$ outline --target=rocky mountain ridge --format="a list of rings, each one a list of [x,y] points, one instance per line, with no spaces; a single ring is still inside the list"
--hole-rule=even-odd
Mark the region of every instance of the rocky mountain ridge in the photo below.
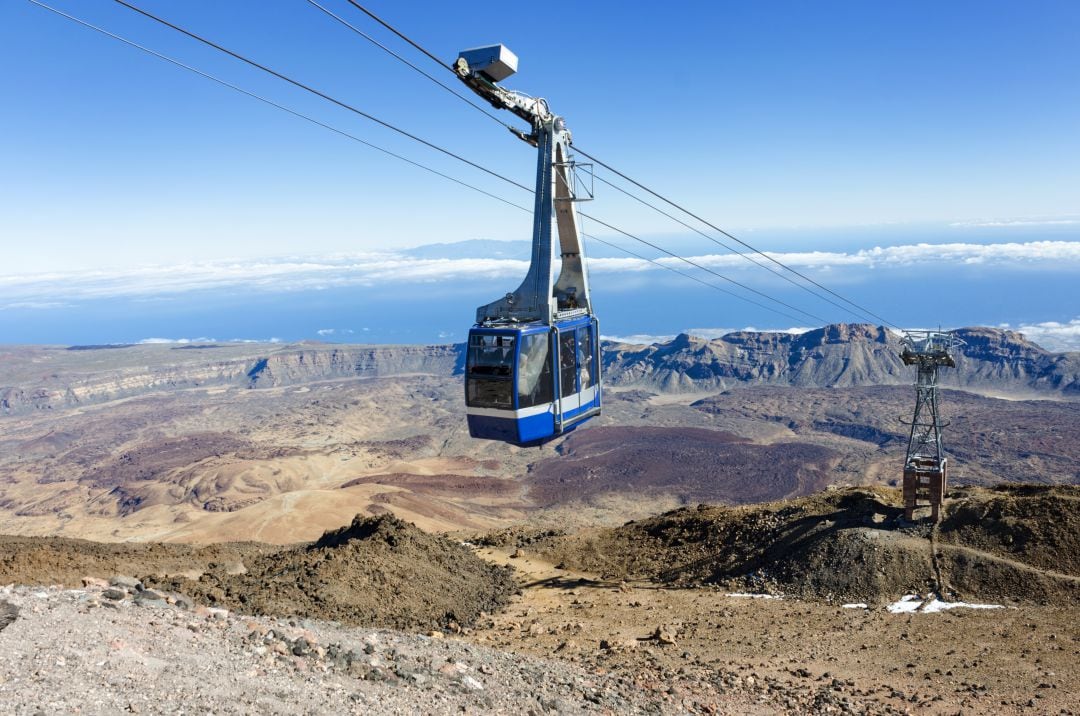
[[[604,373],[608,385],[646,388],[661,392],[697,392],[725,390],[745,385],[772,385],[802,387],[840,387],[909,384],[914,380],[914,371],[900,360],[900,336],[879,326],[860,324],[834,324],[800,334],[740,331],[712,340],[682,334],[669,342],[649,345],[605,344]],[[1020,333],[1000,329],[977,327],[954,331],[965,344],[955,353],[957,367],[942,372],[942,384],[946,387],[1032,396],[1038,394],[1080,397],[1080,353],[1052,353],[1025,339]]]
[[[304,343],[300,344],[236,344],[61,347],[10,347],[0,350],[0,415],[22,414],[91,405],[161,391],[223,387],[265,389],[342,379],[382,377],[423,373],[450,377],[460,375],[464,359],[464,344],[376,346]],[[899,336],[883,328],[862,324],[833,324],[801,334],[741,331],[710,340],[683,334],[668,342],[645,345],[605,342],[603,353],[605,384],[616,387],[639,387],[663,393],[718,391],[749,385],[824,387],[910,384],[914,372],[900,361]],[[985,392],[1054,397],[1080,397],[1080,353],[1051,353],[1012,331],[990,328],[964,328],[955,332],[965,343],[956,355],[957,369],[944,372],[944,386]]]

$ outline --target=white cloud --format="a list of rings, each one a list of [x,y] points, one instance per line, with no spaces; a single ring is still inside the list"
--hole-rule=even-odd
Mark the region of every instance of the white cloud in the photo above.
[[[101,270],[0,276],[0,308],[59,308],[72,301],[121,297],[135,299],[173,295],[191,291],[238,288],[270,292],[322,290],[335,287],[459,281],[514,280],[524,275],[529,265],[524,260],[481,258],[417,258],[402,254],[385,252],[343,256],[266,260],[192,263],[174,266],[150,266],[120,271]],[[1069,266],[1080,266],[1080,241],[1042,241],[1022,243],[975,244],[971,243],[921,244],[871,248],[850,253],[822,251],[775,253],[769,255],[796,269],[824,271],[835,268],[893,268],[932,264],[936,265]],[[628,274],[660,270],[653,262],[632,258],[597,258],[588,262],[591,274]],[[761,275],[761,270],[735,254],[710,254],[690,258],[695,264],[727,274],[741,269]],[[656,258],[656,264],[684,271],[695,271],[679,258]]]
[[[1023,243],[974,244],[962,243],[936,244],[921,244],[873,249],[857,252],[857,256],[871,266],[886,266],[909,265],[924,263],[957,264],[987,264],[1014,265],[1018,263],[1080,264],[1080,242],[1058,241],[1038,241]]]
[[[605,335],[600,336],[601,340],[619,343],[624,343],[640,345],[644,345],[669,342],[676,337],[673,335],[634,334],[625,336]]]
[[[215,338],[209,337],[185,338],[186,337],[176,338],[151,337],[139,340],[137,344],[148,345],[173,344],[180,345],[212,343],[219,343]],[[227,343],[240,343],[244,344],[265,343],[280,343],[284,340],[278,337],[256,339],[248,338],[234,338],[220,342]]]
[[[352,257],[331,257],[305,260],[289,259],[270,261],[216,263],[212,262],[194,263],[172,266],[149,266],[119,271],[98,270],[63,273],[0,276],[0,301],[18,302],[22,307],[46,307],[61,298],[71,300],[124,297],[137,297],[239,287],[257,290],[280,292],[314,290],[353,285],[377,285],[396,282],[425,282],[461,279],[478,280],[524,274],[528,266],[526,261],[490,259],[417,259],[394,254],[368,254]]]
[[[154,344],[181,344],[204,343],[214,343],[215,339],[209,337],[187,338],[170,338],[150,337],[138,341],[139,344],[153,345]]]
[[[962,243],[930,244],[925,243],[865,249],[850,253],[821,251],[780,253],[766,252],[767,256],[794,268],[824,270],[836,267],[886,268],[911,266],[921,264],[989,264],[1012,265],[1026,263],[1080,264],[1080,241],[1039,241],[1035,242],[986,244]],[[729,253],[687,257],[696,264],[714,270],[749,269],[758,270],[743,256]],[[656,267],[648,262],[636,259],[592,259],[589,263],[592,272],[605,272],[651,269]],[[673,258],[656,258],[656,263],[681,270],[693,270],[686,262]],[[779,270],[775,264],[757,255],[751,255],[752,259],[761,265]]]
[[[949,227],[960,228],[1001,228],[1049,226],[1057,226],[1080,225],[1080,218],[1068,217],[1057,217],[1053,218],[1024,218],[1002,219],[980,219],[949,223]]]
[[[600,339],[608,341],[642,345],[668,342],[674,339],[675,335],[634,334],[624,336],[602,335]],[[759,330],[751,325],[741,329],[733,328],[689,328],[682,332],[692,336],[712,340],[740,331],[759,332]],[[777,333],[783,333],[797,335],[814,329],[806,327],[792,327],[784,329],[767,329],[762,332]]]
[[[1000,327],[1004,328],[1010,328],[1023,334],[1030,340],[1051,351],[1080,351],[1080,316],[1066,323],[1062,323],[1053,321],[1022,325],[1011,327],[1006,324]]]
[[[343,329],[328,328],[324,329],[319,329],[316,331],[317,335],[322,336],[345,335],[350,335],[355,332],[351,329]]]
[[[67,307],[69,304],[57,301],[16,301],[0,305],[0,310],[25,309],[35,309],[39,310],[60,308]]]

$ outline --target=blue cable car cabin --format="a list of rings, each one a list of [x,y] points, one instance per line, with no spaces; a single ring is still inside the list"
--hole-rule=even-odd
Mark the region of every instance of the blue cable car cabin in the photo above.
[[[585,315],[575,319],[560,321],[550,326],[539,322],[508,327],[475,327],[470,330],[467,347],[465,385],[468,427],[471,437],[509,442],[519,445],[535,445],[567,432],[589,418],[600,413],[601,399],[598,323],[594,316]]]
[[[600,368],[597,320],[593,314],[585,256],[575,202],[580,201],[574,172],[576,164],[571,151],[571,134],[562,118],[552,113],[545,100],[506,90],[496,83],[516,72],[516,57],[502,45],[464,50],[452,68],[462,81],[494,106],[506,109],[530,123],[530,131],[511,131],[537,149],[537,170],[534,197],[532,255],[527,274],[517,289],[477,309],[467,344],[465,387],[467,420],[471,437],[535,446],[564,433],[601,412]],[[557,280],[553,278],[553,231],[558,227],[560,267]]]

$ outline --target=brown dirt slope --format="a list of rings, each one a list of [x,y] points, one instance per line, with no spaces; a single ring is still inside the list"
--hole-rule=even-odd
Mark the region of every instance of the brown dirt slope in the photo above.
[[[139,577],[146,585],[187,594],[199,602],[267,616],[297,616],[338,621],[346,624],[411,629],[429,629],[455,622],[467,627],[484,611],[496,611],[516,589],[509,569],[488,564],[459,543],[442,536],[427,533],[388,514],[371,518],[356,517],[350,525],[326,533],[316,542],[282,547],[257,543],[226,543],[201,547],[179,544],[100,543],[66,538],[32,538],[0,536],[0,583],[79,586],[84,576],[107,578],[119,574]]]
[[[962,497],[946,513],[940,532],[942,542],[979,549],[1009,560],[1015,560],[1044,569],[1080,576],[1080,487],[1054,488],[1038,485],[1002,484],[986,490],[963,489],[956,492]]]
[[[224,568],[234,568],[262,552],[277,550],[274,546],[251,543],[228,543],[200,547],[178,544],[142,543],[102,543],[72,538],[0,536],[0,583],[43,585],[82,586],[82,576],[106,578],[119,574],[136,576],[151,575],[161,576],[185,573],[201,573],[211,564],[219,564]]]
[[[482,611],[496,611],[516,589],[510,570],[484,562],[464,546],[445,537],[427,533],[389,514],[367,519],[358,515],[349,526],[325,533],[318,541],[265,553],[247,561],[245,574],[232,574],[215,564],[197,580],[174,579],[158,582],[159,586],[189,594],[201,601],[255,614],[326,619],[348,624],[406,629],[428,629],[456,622],[462,625],[472,624]]]
[[[899,491],[886,488],[855,488],[827,491],[788,501],[743,507],[701,506],[677,510],[617,528],[541,539],[532,547],[554,561],[611,578],[643,578],[672,586],[721,585],[729,589],[780,593],[818,600],[892,601],[906,593],[934,591],[948,598],[1021,601],[1075,605],[1080,597],[1080,499],[1080,487],[1027,486],[990,490],[970,488],[954,493],[946,506],[945,518],[935,532],[927,522],[910,524],[903,520]]]

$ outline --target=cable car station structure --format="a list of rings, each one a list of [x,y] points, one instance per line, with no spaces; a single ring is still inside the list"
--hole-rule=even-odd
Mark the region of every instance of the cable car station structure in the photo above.
[[[905,365],[917,365],[916,400],[904,466],[902,490],[906,520],[912,520],[914,511],[919,506],[930,506],[932,522],[938,521],[940,507],[947,489],[947,459],[942,452],[941,433],[937,395],[937,377],[939,368],[957,366],[949,351],[961,345],[962,341],[951,333],[930,331],[908,331],[902,341],[903,349],[900,356]]]
[[[576,205],[575,163],[570,150],[571,135],[563,119],[551,112],[545,100],[510,91],[496,84],[516,72],[517,58],[503,44],[460,52],[453,70],[465,84],[495,107],[508,110],[529,123],[530,131],[510,130],[537,149],[531,264],[519,288],[477,309],[475,324],[468,336],[465,380],[467,419],[471,436],[523,445],[538,444],[564,433],[601,412],[601,396],[598,322],[592,310]],[[552,217],[558,230],[561,264],[558,278],[553,281]]]

